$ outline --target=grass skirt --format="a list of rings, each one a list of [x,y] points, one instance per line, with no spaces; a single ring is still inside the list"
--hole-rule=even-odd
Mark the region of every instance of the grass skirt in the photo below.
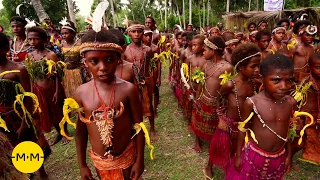
[[[30,179],[26,176],[28,175],[23,174],[20,172],[13,166],[11,157],[12,155],[13,148],[6,136],[2,133],[0,131],[0,179],[11,180],[26,180]]]
[[[249,141],[248,146],[243,148],[241,156],[241,168],[239,173],[234,166],[234,159],[228,168],[227,173],[226,180],[279,180],[283,179],[283,176],[285,172],[285,160],[287,155],[286,151],[284,147],[277,152],[267,152],[261,149],[253,144]]]
[[[205,140],[210,141],[211,141],[213,135],[216,128],[218,124],[218,117],[216,113],[216,98],[211,98],[204,96],[206,95],[201,95],[199,100],[195,102],[191,123],[191,127],[196,136]]]
[[[79,86],[83,84],[83,82],[82,73],[80,69],[65,69],[64,72],[64,77],[63,84],[65,92],[67,98],[75,96],[74,95],[74,93]]]
[[[227,166],[230,162],[230,160],[233,155],[231,153],[233,148],[235,147],[236,139],[235,135],[237,131],[237,128],[235,124],[234,125],[234,120],[228,117],[224,114],[223,116],[219,117],[219,123],[217,128],[213,135],[210,145],[209,154],[209,159],[210,163],[223,169],[225,171]]]

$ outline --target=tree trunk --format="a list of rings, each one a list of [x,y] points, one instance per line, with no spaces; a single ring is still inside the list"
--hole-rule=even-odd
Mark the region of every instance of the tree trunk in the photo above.
[[[203,0],[202,4],[203,2],[203,24],[202,22],[203,26],[204,28],[206,25],[205,26],[206,22],[205,20],[206,16],[206,4],[204,0]]]
[[[185,16],[186,15],[185,10],[185,0],[182,0],[183,5],[182,9],[183,19],[183,28],[186,29],[186,25]]]
[[[165,29],[167,29],[167,0],[165,0]]]
[[[111,12],[113,20],[113,27],[115,28],[117,26],[115,14],[115,10],[113,2],[113,0],[108,1],[110,2]]]
[[[48,15],[45,11],[42,5],[41,0],[31,0],[31,3],[35,10],[40,22],[44,21],[46,19],[50,19]]]
[[[192,0],[189,0],[189,24],[192,24]]]
[[[181,16],[181,14],[180,14],[178,4],[176,4],[177,12],[178,17],[180,26],[182,27],[182,23],[180,15]]]
[[[229,11],[230,13],[230,0],[227,0],[226,9],[227,14]]]
[[[67,0],[68,10],[70,21],[74,23],[76,26],[76,21],[74,12],[73,1],[71,0]]]
[[[249,4],[248,11],[251,11],[251,0],[249,0]]]
[[[208,12],[207,17],[207,26],[209,26],[210,22],[210,0],[208,0],[207,5],[207,14]]]
[[[257,11],[259,11],[259,0],[257,0]]]
[[[202,27],[201,16],[201,8],[200,3],[198,3],[199,15],[199,21],[200,25],[199,23],[200,29]]]

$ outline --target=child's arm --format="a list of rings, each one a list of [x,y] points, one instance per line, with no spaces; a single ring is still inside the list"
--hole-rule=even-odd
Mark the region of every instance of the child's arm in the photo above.
[[[59,100],[60,100],[59,92],[61,92],[58,90],[63,89],[59,75],[56,75],[56,79],[55,81],[56,85],[56,89],[55,93],[53,97],[53,100],[56,104],[58,101]],[[48,59],[50,59],[54,61],[54,62],[58,62],[59,60],[57,56],[54,52],[50,52],[50,56],[48,56]]]
[[[144,170],[144,150],[145,142],[144,133],[140,131],[140,132],[135,138],[137,150],[137,155],[136,162],[133,164],[130,175],[130,178],[136,180],[141,176]],[[140,123],[143,121],[142,110],[142,103],[138,95],[139,93],[138,88],[132,84],[130,84],[130,89],[129,97],[130,107],[132,114],[133,123]]]
[[[293,157],[292,152],[292,143],[290,139],[289,139],[286,144],[287,158],[286,156],[285,165],[286,173],[289,173],[291,168],[292,162],[292,155]]]
[[[220,87],[219,95],[217,101],[217,111],[218,115],[222,115],[225,110],[222,103],[223,98],[226,98],[232,91],[234,87],[233,83],[231,82],[233,81],[228,81],[226,84],[222,85],[221,89]]]
[[[76,147],[78,163],[80,168],[80,174],[82,179],[87,179],[92,180],[95,178],[93,178],[90,170],[86,163],[86,153],[88,138],[88,133],[87,129],[86,124],[81,121],[78,118],[76,127],[77,126],[75,134]],[[77,102],[80,106],[81,107],[82,106],[80,98],[79,88],[75,93],[74,97]]]
[[[241,158],[242,148],[245,141],[246,132],[243,132],[239,131],[237,140],[236,153],[235,166],[238,171],[240,171],[241,167]],[[244,103],[243,117],[247,119],[253,110],[253,105],[249,99],[247,99]],[[247,123],[244,128],[247,129],[249,123]],[[245,121],[245,119],[241,119],[241,121]]]

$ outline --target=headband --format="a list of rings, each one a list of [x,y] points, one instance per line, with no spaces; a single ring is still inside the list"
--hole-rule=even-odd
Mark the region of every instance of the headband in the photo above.
[[[276,33],[277,31],[282,30],[286,31],[286,28],[284,27],[276,27],[278,28],[273,29],[272,33]]]
[[[256,30],[251,32],[250,31],[249,36],[250,36],[255,34],[259,32]]]
[[[258,27],[263,23],[266,23],[268,26],[268,22],[264,21],[260,21],[262,22],[259,22]]]
[[[62,29],[68,29],[74,32],[76,32],[76,30],[69,26],[62,26],[61,30]]]
[[[233,43],[238,43],[239,41],[239,39],[232,39],[230,40],[225,42],[226,47],[227,46]]]
[[[91,42],[93,43],[85,43],[81,44],[79,48],[80,52],[80,54],[83,54],[84,52],[91,51],[114,51],[120,53],[122,53],[123,50],[122,49],[120,46],[114,43],[107,43],[103,44],[97,43]]]
[[[260,56],[261,56],[261,52],[256,52],[258,53],[253,54],[242,59],[234,66],[234,69],[237,69],[237,66],[244,61],[251,58],[259,55]]]
[[[214,50],[220,49],[218,47],[206,38],[204,41],[204,44],[208,46],[210,48]]]
[[[145,34],[152,33],[153,35],[153,31],[149,30],[145,30],[144,33]]]
[[[299,35],[301,35],[305,32],[306,32],[310,35],[315,35],[317,32],[317,27],[312,25],[308,25],[308,26],[303,28],[299,33]]]
[[[130,31],[139,29],[144,30],[145,26],[140,24],[136,24],[132,25],[127,28],[127,32],[131,32]]]
[[[236,35],[234,36],[240,35],[244,35],[244,33],[242,32],[238,32],[234,34]]]
[[[220,33],[220,29],[216,27],[212,27],[209,31],[211,34],[211,31],[215,29],[218,30],[219,34]]]
[[[9,23],[14,23],[18,25],[24,26],[27,25],[25,23],[21,21],[13,20]],[[25,25],[24,25],[24,24],[25,24]]]

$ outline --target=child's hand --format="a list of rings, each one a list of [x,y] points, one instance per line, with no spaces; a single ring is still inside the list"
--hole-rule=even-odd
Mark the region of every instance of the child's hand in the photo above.
[[[58,92],[55,92],[55,93],[52,100],[56,105],[58,101]]]
[[[241,162],[241,157],[240,156],[236,156],[235,161],[235,166],[236,170],[240,172]]]
[[[285,161],[285,169],[286,171],[285,172],[286,174],[290,172],[292,164],[292,159],[289,157],[287,157]]]
[[[94,178],[92,176],[90,169],[86,166],[81,168],[80,167],[80,171],[81,179],[84,180],[94,180]]]
[[[137,162],[133,164],[130,175],[130,179],[134,180],[138,180],[142,174],[144,169],[144,164],[142,163]]]

